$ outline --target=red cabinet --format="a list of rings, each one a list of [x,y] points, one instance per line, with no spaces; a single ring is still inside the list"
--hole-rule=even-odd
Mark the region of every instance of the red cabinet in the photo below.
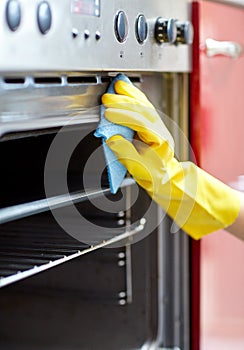
[[[193,49],[193,70],[191,82],[191,125],[192,145],[199,165],[206,170],[226,183],[231,184],[236,181],[238,176],[244,174],[244,56],[240,52],[241,46],[244,50],[244,8],[210,1],[198,1],[193,3],[193,11],[192,11],[195,34]],[[244,243],[223,231],[218,231],[201,240],[201,290],[201,332],[203,341],[202,350],[225,349],[224,344],[218,343],[219,339],[225,340],[225,345],[236,350],[244,349]]]

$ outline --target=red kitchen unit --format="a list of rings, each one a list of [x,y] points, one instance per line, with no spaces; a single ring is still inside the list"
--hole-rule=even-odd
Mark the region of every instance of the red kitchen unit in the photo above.
[[[230,186],[243,190],[244,158],[244,59],[243,51],[244,47],[244,7],[238,6],[236,1],[228,2],[194,1],[192,5],[192,16],[195,34],[193,48],[193,68],[191,80],[191,142],[197,162],[204,169]],[[199,348],[199,333],[201,337],[201,350],[224,349],[244,349],[244,243],[224,231],[219,231],[203,238],[200,243],[193,242],[194,247],[193,262],[193,308],[192,342],[194,350]]]

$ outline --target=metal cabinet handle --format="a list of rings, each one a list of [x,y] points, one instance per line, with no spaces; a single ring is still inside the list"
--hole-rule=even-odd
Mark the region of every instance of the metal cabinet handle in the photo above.
[[[232,58],[236,58],[240,57],[243,51],[242,47],[239,43],[231,41],[217,41],[213,39],[209,38],[207,38],[205,44],[205,48],[206,54],[208,57],[212,57],[216,55],[222,55],[227,56]]]

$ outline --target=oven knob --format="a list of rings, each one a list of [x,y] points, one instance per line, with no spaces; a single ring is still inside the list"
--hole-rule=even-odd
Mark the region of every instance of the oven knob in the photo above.
[[[11,29],[9,30],[15,31],[19,27],[21,19],[21,11],[19,1],[15,0],[11,0],[7,2],[6,11],[6,18],[8,26]]]
[[[37,20],[39,29],[42,34],[45,34],[50,30],[52,21],[52,16],[50,6],[46,1],[44,1],[39,4],[37,12]]]
[[[155,27],[155,39],[160,43],[174,43],[176,39],[177,32],[176,21],[173,19],[164,19],[161,17],[160,17],[156,20]]]
[[[177,28],[177,32],[176,43],[187,44],[189,45],[192,44],[193,40],[193,27],[191,22],[187,21],[183,22],[178,22],[177,20],[176,24]]]
[[[135,30],[137,41],[141,44],[146,40],[148,32],[148,26],[147,21],[144,15],[139,15],[137,18],[136,22],[136,26]]]
[[[115,34],[118,41],[122,43],[123,42],[126,40],[128,33],[128,22],[127,17],[124,11],[119,11],[115,18]]]

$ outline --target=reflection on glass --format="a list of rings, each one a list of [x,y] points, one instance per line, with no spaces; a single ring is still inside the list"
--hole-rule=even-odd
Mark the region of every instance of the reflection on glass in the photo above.
[[[71,12],[77,14],[81,14],[86,15],[99,17],[100,15],[100,0],[72,0],[71,5]]]

